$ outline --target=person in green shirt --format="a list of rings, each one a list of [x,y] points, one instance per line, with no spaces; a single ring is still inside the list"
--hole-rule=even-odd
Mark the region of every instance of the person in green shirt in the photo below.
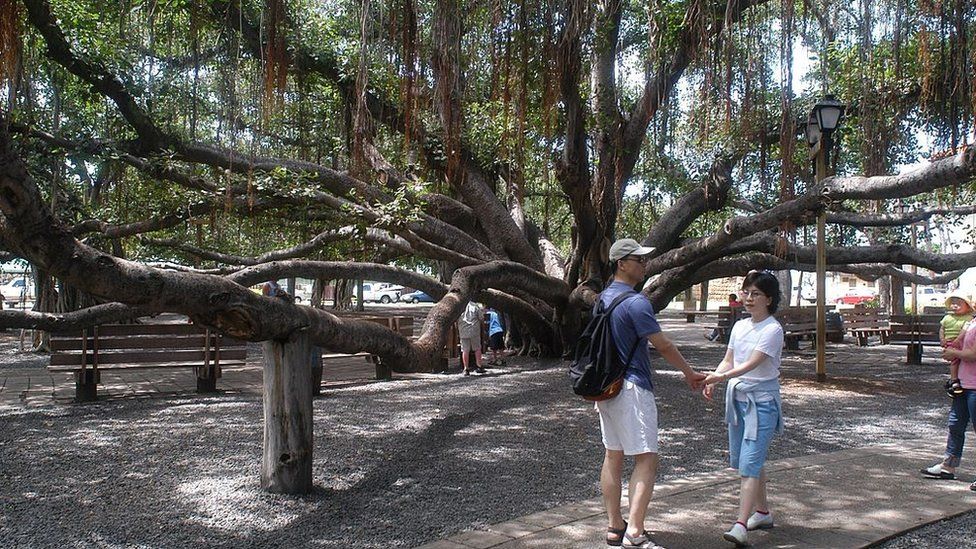
[[[943,348],[961,348],[961,341],[957,341],[965,325],[973,319],[973,308],[968,299],[958,296],[950,296],[945,303],[948,312],[940,322],[940,340]],[[958,377],[959,359],[950,361],[950,378],[946,385],[946,391],[950,396],[955,397],[963,394],[964,390]]]

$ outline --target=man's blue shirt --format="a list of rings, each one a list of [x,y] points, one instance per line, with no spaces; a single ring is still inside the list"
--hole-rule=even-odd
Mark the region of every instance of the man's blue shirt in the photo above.
[[[614,310],[611,320],[613,333],[618,353],[622,361],[626,360],[637,339],[644,340],[649,336],[662,331],[654,315],[653,308],[646,296],[639,293],[627,298]],[[646,341],[638,345],[625,374],[626,379],[647,390],[653,391],[649,351]],[[600,294],[600,300],[607,308],[615,298],[622,293],[634,290],[624,282],[614,281]]]

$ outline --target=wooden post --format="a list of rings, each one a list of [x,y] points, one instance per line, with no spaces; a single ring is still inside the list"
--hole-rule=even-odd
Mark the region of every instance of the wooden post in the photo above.
[[[263,343],[264,358],[263,385],[264,432],[261,472],[261,488],[269,492],[287,494],[302,494],[312,492],[312,465],[313,443],[311,368],[310,340],[306,332],[296,332],[286,341],[271,340]]]

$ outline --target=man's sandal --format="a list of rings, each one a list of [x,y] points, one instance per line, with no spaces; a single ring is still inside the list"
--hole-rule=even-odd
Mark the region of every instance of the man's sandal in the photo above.
[[[627,523],[625,522],[623,528],[618,529],[610,527],[607,528],[606,544],[609,546],[617,547],[621,546],[626,531]]]

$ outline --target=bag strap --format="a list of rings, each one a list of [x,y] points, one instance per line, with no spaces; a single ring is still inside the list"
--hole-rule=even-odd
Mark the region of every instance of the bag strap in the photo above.
[[[634,295],[637,295],[637,292],[631,290],[623,293],[616,297],[604,311],[605,314],[610,315],[614,309],[626,299]]]
[[[605,314],[609,317],[612,327],[612,319],[611,315],[613,310],[626,299],[637,294],[635,291],[629,291],[623,293],[615,298],[605,312]],[[624,364],[625,368],[629,366],[632,359],[640,343],[643,338],[638,337],[634,343],[626,361]],[[611,331],[611,337],[612,335],[612,329]]]

